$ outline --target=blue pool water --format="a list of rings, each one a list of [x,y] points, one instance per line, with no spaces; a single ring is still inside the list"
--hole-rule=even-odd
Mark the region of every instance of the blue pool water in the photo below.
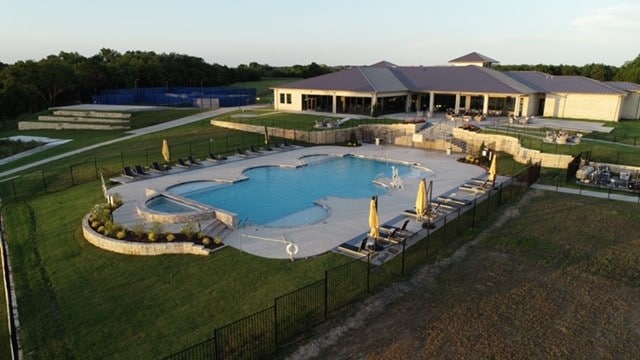
[[[277,167],[261,167],[249,169],[243,173],[249,178],[234,184],[226,184],[211,182],[199,182],[182,184],[168,188],[170,192],[216,208],[236,213],[241,224],[255,224],[273,226],[298,226],[319,221],[326,217],[326,210],[313,202],[328,197],[351,198],[368,198],[386,193],[387,189],[373,183],[374,179],[383,176],[390,180],[393,166],[397,167],[401,179],[428,177],[427,171],[408,165],[360,158],[352,156],[314,156],[303,159],[307,165],[295,168]]]

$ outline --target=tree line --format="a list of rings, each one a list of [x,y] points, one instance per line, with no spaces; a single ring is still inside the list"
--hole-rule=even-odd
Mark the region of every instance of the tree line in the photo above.
[[[98,94],[101,90],[123,88],[187,86],[196,87],[227,86],[234,83],[260,80],[266,78],[306,78],[320,75],[336,70],[330,66],[316,64],[276,67],[253,62],[233,68],[215,63],[209,65],[202,58],[176,53],[165,53],[157,54],[151,51],[129,51],[122,53],[109,49],[101,49],[99,53],[88,58],[75,52],[61,52],[57,55],[51,55],[38,61],[31,60],[19,61],[12,65],[0,63],[0,119],[13,118],[21,114],[34,113],[53,106],[91,102],[91,96]]]
[[[226,86],[238,82],[257,81],[267,78],[308,78],[339,70],[343,68],[316,64],[277,67],[253,62],[233,68],[215,63],[209,65],[202,58],[176,53],[160,54],[150,51],[129,51],[122,53],[109,49],[101,49],[99,53],[88,58],[75,52],[61,52],[57,55],[51,55],[38,61],[31,60],[19,61],[12,65],[0,63],[0,119],[14,118],[21,114],[31,114],[53,106],[90,102],[92,95],[98,94],[101,90],[123,88],[187,86],[195,87]],[[496,65],[495,70],[530,70],[539,71],[553,75],[580,75],[602,81],[616,80],[640,83],[640,54],[635,59],[619,67],[602,64],[588,64],[583,66],[565,65]]]

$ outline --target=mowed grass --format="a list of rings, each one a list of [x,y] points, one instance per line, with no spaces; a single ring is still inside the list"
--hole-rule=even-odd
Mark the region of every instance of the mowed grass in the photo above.
[[[478,357],[573,358],[632,358],[640,352],[640,334],[638,330],[640,306],[640,238],[632,225],[640,222],[639,205],[554,193],[543,193],[522,210],[519,216],[493,232],[490,237],[471,250],[464,261],[442,275],[429,302],[434,311],[424,319],[429,325],[423,333],[427,343],[423,355],[428,358],[446,355],[456,358],[473,354]]]
[[[274,298],[322,278],[324,271],[350,260],[343,256],[328,254],[304,261],[271,260],[248,255],[232,248],[225,248],[209,256],[174,255],[143,257],[114,254],[92,246],[82,237],[79,221],[100,199],[99,182],[74,187],[24,203],[5,205],[7,236],[13,255],[13,265],[19,300],[24,350],[29,359],[68,358],[126,358],[149,359],[165,356],[209,338],[215,328],[271,306]]]

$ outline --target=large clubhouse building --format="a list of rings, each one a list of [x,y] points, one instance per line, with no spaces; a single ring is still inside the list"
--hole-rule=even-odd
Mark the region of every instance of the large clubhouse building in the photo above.
[[[622,119],[640,119],[640,85],[628,82],[602,82],[581,76],[557,76],[535,71],[496,71],[490,66],[498,61],[474,52],[450,61],[448,66],[399,66],[383,61],[370,66],[355,67],[274,87],[274,108],[278,110],[301,111],[318,111],[340,114],[380,115],[404,112],[431,114],[439,111],[474,112],[491,115],[539,116],[561,118],[618,121]]]

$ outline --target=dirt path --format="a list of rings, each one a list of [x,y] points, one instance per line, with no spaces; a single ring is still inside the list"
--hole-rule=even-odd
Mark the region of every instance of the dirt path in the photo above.
[[[461,247],[451,256],[435,264],[426,266],[420,270],[407,281],[395,283],[381,292],[371,296],[344,310],[315,330],[310,339],[290,355],[289,359],[332,358],[400,358],[404,359],[421,358],[419,355],[425,347],[423,335],[426,325],[422,320],[427,318],[430,307],[428,302],[430,291],[441,272],[454,264],[461,262],[466,256],[469,248],[477,244],[494,230],[519,215],[519,209],[541,193],[537,191],[529,191],[515,206],[508,208],[498,220],[474,239]]]

